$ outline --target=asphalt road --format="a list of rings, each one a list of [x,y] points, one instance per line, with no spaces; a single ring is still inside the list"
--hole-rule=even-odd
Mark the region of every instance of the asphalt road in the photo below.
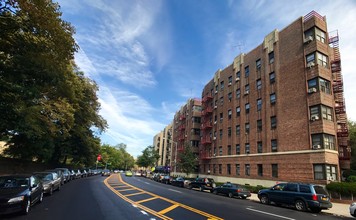
[[[322,220],[341,219],[324,213],[316,214],[305,212],[300,212],[290,208],[273,206],[274,205],[263,205],[258,202],[216,195],[206,192],[201,192],[158,183],[142,177],[127,177],[114,174],[109,178],[99,176],[95,176],[76,180],[64,185],[59,192],[55,192],[52,196],[45,196],[43,203],[34,205],[27,217],[17,214],[0,216],[0,219],[5,219],[52,220],[130,220],[177,219],[187,220],[228,219],[285,219],[289,220],[298,219],[306,220],[313,219],[324,219]]]

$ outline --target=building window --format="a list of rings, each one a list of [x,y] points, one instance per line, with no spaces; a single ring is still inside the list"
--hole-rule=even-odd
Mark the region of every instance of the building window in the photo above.
[[[236,125],[236,135],[240,135],[240,125]]]
[[[217,154],[217,150],[215,146],[214,149],[214,158]]]
[[[325,134],[312,134],[312,149],[316,150],[319,149],[325,149],[336,150],[335,145],[335,138],[333,135]]]
[[[271,142],[271,151],[274,152],[278,152],[277,141],[276,139],[272,139]]]
[[[249,75],[249,66],[246,66],[245,69],[245,77],[248,77]]]
[[[250,124],[249,123],[245,123],[245,133],[248,134],[249,134],[250,128]]]
[[[228,127],[228,136],[231,137],[231,132],[232,134],[231,130],[231,127]]]
[[[261,164],[257,164],[257,170],[258,176],[261,176],[262,178],[263,174],[263,165]]]
[[[246,104],[245,105],[245,110],[246,114],[248,114],[250,110],[250,104],[248,103]]]
[[[262,120],[260,119],[261,120],[257,120],[257,131],[260,132],[262,131]]]
[[[257,151],[258,153],[262,153],[263,152],[262,143],[260,140],[258,143],[257,141]]]
[[[232,110],[230,108],[228,111],[228,119],[230,120],[232,116]]]
[[[271,94],[270,95],[270,102],[272,105],[276,103],[276,95],[277,94],[273,93]]]
[[[223,97],[220,97],[220,105],[223,106],[224,101]]]
[[[218,85],[216,85],[215,88],[215,93],[218,93]]]
[[[328,66],[328,57],[325,55],[321,53],[317,52],[317,61],[318,65],[320,65],[327,68]]]
[[[236,176],[240,176],[240,164],[236,164]]]
[[[224,121],[223,120],[223,113],[220,113],[220,122]]]
[[[330,81],[320,78],[319,77],[319,82],[320,90],[325,93],[327,94],[331,94],[331,85]]]
[[[232,93],[230,93],[232,92],[228,93],[228,99],[230,103],[232,98]]]
[[[236,116],[240,116],[240,113],[241,111],[240,107],[236,107]]]
[[[220,84],[220,89],[223,90],[224,88],[224,81],[221,81]]]
[[[238,144],[236,144],[236,155],[240,155],[241,151],[240,149],[240,145]]]
[[[216,171],[216,164],[213,164],[213,172],[215,175]]]
[[[273,84],[275,81],[275,72],[272,72],[269,74],[270,84]]]
[[[236,74],[236,79],[240,79],[241,75],[240,71],[239,70]]]
[[[250,164],[245,164],[245,174],[246,176],[250,176]]]
[[[332,108],[327,106],[321,105],[321,111],[323,120],[333,121],[333,110]]]
[[[318,28],[315,28],[316,38],[317,40],[323,43],[327,42],[326,41],[326,33]]]
[[[270,64],[274,63],[274,52],[273,51],[268,54],[269,60],[269,62]]]
[[[317,80],[319,78],[313,78],[315,79],[308,80],[308,92],[310,92],[310,94],[313,90],[313,88],[315,92],[318,91]]]
[[[240,89],[237,89],[236,92],[236,98],[240,98],[241,93]]]
[[[310,120],[315,121],[320,119],[320,115],[321,115],[323,120],[333,121],[333,109],[330,107],[323,105],[316,105],[318,106],[314,106],[310,107]]]
[[[262,105],[262,99],[258,99],[257,102],[257,111],[261,111]]]
[[[314,179],[317,180],[331,180],[336,181],[337,179],[337,166],[333,165],[325,164],[315,164],[313,165],[314,171]]]
[[[231,175],[231,164],[227,164],[227,174],[230,175]]]
[[[249,143],[246,143],[245,146],[245,152],[246,154],[250,154],[250,147]]]
[[[272,177],[277,178],[278,178],[278,164],[274,164],[270,165],[272,166]]]
[[[257,59],[259,60],[256,60],[256,68],[258,72],[261,68],[261,59]]]
[[[314,106],[310,107],[310,118],[312,121],[319,120],[320,116],[319,104],[318,106]]]
[[[233,84],[232,83],[232,76],[229,76],[228,81],[229,85]]]
[[[223,129],[220,129],[219,132],[220,140],[222,140],[223,133]]]
[[[220,146],[219,149],[219,156],[222,156],[223,154],[222,146]]]
[[[306,62],[308,67],[311,67],[315,65],[315,54],[313,53],[309,54],[306,56]]]
[[[261,79],[258,79],[256,82],[256,84],[257,90],[261,90],[262,86],[262,83]]]
[[[248,95],[249,93],[249,89],[250,91],[249,87],[250,89],[249,84],[248,84],[246,85],[245,86],[245,95]]]
[[[219,164],[219,174],[222,174],[222,164]]]
[[[276,116],[272,116],[271,119],[271,127],[272,131],[274,129],[276,129],[277,125],[277,121]]]
[[[231,155],[231,145],[228,145],[228,155]]]

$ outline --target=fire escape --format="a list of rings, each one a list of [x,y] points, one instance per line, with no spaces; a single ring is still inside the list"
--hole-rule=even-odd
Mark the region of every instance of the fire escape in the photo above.
[[[184,151],[184,147],[186,138],[186,134],[185,130],[186,126],[186,117],[185,112],[181,112],[179,117],[178,134],[178,151]]]
[[[339,47],[339,39],[338,32],[336,31],[329,34],[329,43],[333,51],[333,59],[331,62],[331,70],[333,78],[333,90],[335,102],[335,114],[337,122],[337,133],[340,167],[342,169],[349,169],[350,165],[351,151],[349,147],[349,133],[348,128],[346,111],[344,95],[343,83],[343,79],[341,71],[341,63]]]
[[[211,117],[213,110],[210,104],[213,97],[209,94],[210,95],[205,95],[202,100],[202,121],[201,127],[202,133],[201,144],[201,148],[199,153],[200,159],[205,160],[210,159],[209,150],[211,147],[212,140],[211,139],[211,134],[212,126]]]

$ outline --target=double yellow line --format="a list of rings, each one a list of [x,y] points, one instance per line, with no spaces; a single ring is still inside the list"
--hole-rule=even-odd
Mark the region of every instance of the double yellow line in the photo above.
[[[162,219],[172,220],[171,219],[173,218],[168,218],[170,217],[163,215],[173,210],[178,207],[180,207],[201,215],[206,217],[210,220],[223,220],[223,219],[205,212],[191,207],[160,196],[143,190],[134,186],[131,185],[123,181],[120,175],[118,175],[114,174],[104,180],[104,184],[112,191],[121,198],[126,201],[151,214]],[[151,209],[141,204],[142,203],[153,200],[155,199],[159,199],[172,203],[172,206],[170,206],[158,212]],[[125,189],[116,189],[108,183],[109,178],[110,179],[115,177],[113,176],[117,176],[120,183],[124,184],[116,187],[124,188],[125,186]],[[128,198],[129,197],[134,195],[138,195],[141,194],[147,194],[153,196],[150,198],[138,201],[134,201]],[[124,195],[119,192],[123,191],[127,191],[129,190],[135,190],[140,191],[135,193]],[[126,187],[130,187],[131,188],[126,188]]]

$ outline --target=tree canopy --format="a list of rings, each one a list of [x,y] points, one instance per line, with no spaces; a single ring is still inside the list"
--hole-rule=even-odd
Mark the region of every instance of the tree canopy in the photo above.
[[[182,172],[186,173],[186,175],[188,175],[196,171],[197,163],[197,157],[192,150],[192,148],[190,145],[186,145],[183,152],[179,154],[180,161],[179,159],[178,164]]]
[[[89,165],[95,163],[95,158],[100,149],[100,139],[94,134],[94,129],[102,133],[106,128],[108,123],[99,115],[100,105],[97,96],[98,87],[95,82],[86,77],[76,66],[74,62],[74,54],[79,49],[73,37],[75,31],[71,24],[61,19],[60,5],[47,0],[30,1],[26,0],[18,0],[16,5],[11,5],[12,11],[4,7],[0,9],[0,89],[1,93],[0,102],[0,139],[6,140],[9,147],[4,153],[10,156],[30,160],[34,159],[45,162],[62,163],[69,161],[76,164]],[[2,5],[8,2],[1,0]]]
[[[100,152],[102,159],[98,165],[103,167],[106,166],[111,169],[115,169],[126,170],[130,169],[134,167],[135,161],[133,157],[126,150],[126,145],[122,144],[117,145],[115,146],[111,146],[107,144],[103,144],[100,150]],[[109,164],[109,166],[106,165]]]
[[[155,147],[151,146],[148,146],[142,151],[142,155],[139,155],[137,158],[136,164],[141,167],[151,167],[155,166],[156,163],[160,157],[158,151],[153,148]]]

